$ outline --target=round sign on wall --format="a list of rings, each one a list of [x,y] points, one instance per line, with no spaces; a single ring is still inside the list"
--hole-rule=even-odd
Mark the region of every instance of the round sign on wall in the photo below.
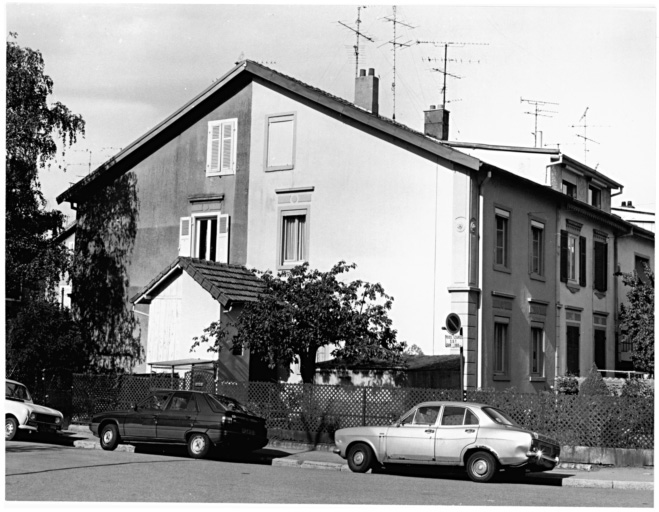
[[[448,313],[446,320],[446,330],[451,334],[456,334],[460,331],[461,327],[461,321],[459,316],[455,313]]]

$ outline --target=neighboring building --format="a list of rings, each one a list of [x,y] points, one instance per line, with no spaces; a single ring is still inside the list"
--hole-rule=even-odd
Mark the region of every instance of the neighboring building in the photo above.
[[[617,240],[638,228],[610,212],[612,190],[623,188],[613,180],[557,151],[448,142],[448,111],[432,108],[424,113],[424,134],[378,115],[378,80],[371,71],[356,78],[354,104],[247,60],[58,198],[76,205],[80,224],[94,207],[92,193],[130,171],[137,180],[138,226],[127,275],[148,358],[140,372],[162,359],[177,361],[212,319],[229,320],[229,310],[214,303],[210,292],[200,292],[184,262],[191,258],[272,271],[284,270],[302,262],[325,271],[341,259],[359,266],[348,278],[381,283],[395,300],[391,316],[400,339],[419,346],[426,354],[447,355],[456,351],[445,346],[444,320],[450,311],[460,315],[463,326],[466,386],[540,391],[552,385],[556,375],[587,371],[594,361],[604,369],[613,369],[619,360],[615,340],[618,292],[612,278],[618,261]],[[194,306],[176,320],[149,300],[163,272],[178,271],[154,297],[190,301],[206,312],[192,319]],[[233,364],[226,360],[218,378],[253,379],[263,371],[244,353]],[[642,242],[641,255],[653,245],[651,232]],[[168,330],[176,322],[187,327],[174,336]],[[159,352],[171,339],[177,347],[166,354]],[[632,236],[624,253],[633,251],[639,236]],[[329,349],[318,354],[319,362],[330,358]]]

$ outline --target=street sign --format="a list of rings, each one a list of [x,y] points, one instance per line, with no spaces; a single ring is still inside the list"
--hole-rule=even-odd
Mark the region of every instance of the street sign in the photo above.
[[[445,339],[446,347],[451,348],[461,348],[462,346],[463,340],[463,336],[457,335],[445,335]]]
[[[446,320],[446,330],[452,335],[459,334],[461,327],[461,321],[459,316],[455,313],[448,313]]]

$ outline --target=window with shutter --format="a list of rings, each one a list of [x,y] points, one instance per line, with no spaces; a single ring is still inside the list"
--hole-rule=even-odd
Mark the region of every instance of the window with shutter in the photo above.
[[[561,230],[560,235],[560,280],[563,282],[567,282],[568,278],[568,234],[566,230]]]
[[[495,208],[495,242],[494,247],[495,251],[494,256],[494,269],[505,270],[509,269],[509,230],[510,212],[499,208]]]
[[[594,289],[601,292],[607,291],[607,284],[608,248],[606,243],[599,241],[594,241]]]
[[[230,120],[210,121],[208,125],[207,158],[206,171],[206,176],[214,176],[230,174],[235,174],[236,169],[237,123],[237,119],[228,119]]]
[[[295,113],[287,114],[272,115],[267,117],[266,152],[266,171],[287,170],[294,168],[295,160],[295,132],[296,128],[295,119]]]
[[[579,282],[580,286],[586,286],[586,267],[587,269],[586,260],[586,238],[580,235],[579,240]]]
[[[190,257],[190,245],[191,217],[184,217],[180,219],[180,222],[179,251],[178,252],[179,256]]]
[[[216,261],[223,263],[229,263],[229,228],[230,222],[229,215],[224,214],[219,216],[218,221],[219,221],[218,232],[217,253],[217,257]]]

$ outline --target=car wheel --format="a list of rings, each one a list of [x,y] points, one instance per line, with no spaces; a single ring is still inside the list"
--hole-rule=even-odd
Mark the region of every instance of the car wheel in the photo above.
[[[349,467],[352,472],[365,473],[374,465],[375,457],[370,447],[364,443],[358,443],[350,447],[347,457]]]
[[[189,455],[193,458],[203,458],[210,452],[211,444],[208,438],[205,434],[195,433],[190,436],[187,443]]]
[[[119,443],[119,437],[118,430],[116,425],[111,423],[106,425],[101,429],[100,438],[100,442],[102,449],[111,451],[115,449]]]
[[[5,428],[5,437],[6,441],[11,441],[17,436],[18,432],[18,425],[17,420],[11,417],[6,417]]]
[[[467,465],[467,472],[470,479],[475,482],[489,482],[494,476],[498,468],[497,462],[493,455],[484,451],[479,451],[474,453],[468,458]]]

